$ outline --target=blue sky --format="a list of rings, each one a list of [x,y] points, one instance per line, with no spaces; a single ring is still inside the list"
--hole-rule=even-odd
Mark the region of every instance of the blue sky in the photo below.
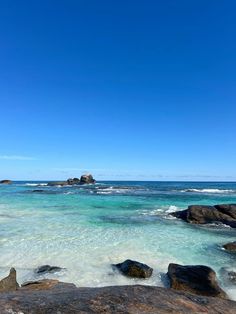
[[[236,180],[236,125],[235,121],[236,113],[236,1],[200,0],[133,1],[129,0],[111,1],[106,0],[94,1],[71,0],[67,1],[33,1],[1,0],[0,6],[0,173],[2,178],[19,179],[64,179],[71,176],[78,176],[83,172],[92,172],[97,179],[132,180]]]

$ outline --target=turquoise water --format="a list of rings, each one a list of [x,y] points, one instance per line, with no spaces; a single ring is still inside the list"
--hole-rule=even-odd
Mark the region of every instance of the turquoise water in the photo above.
[[[230,286],[220,275],[220,268],[225,267],[236,271],[236,255],[230,254],[222,250],[220,246],[227,242],[236,240],[236,230],[223,226],[197,226],[189,225],[169,215],[172,211],[186,208],[192,204],[205,204],[236,203],[236,183],[147,182],[102,182],[95,185],[59,187],[46,187],[43,182],[17,182],[11,185],[0,185],[0,277],[5,276],[10,267],[14,266],[17,270],[19,282],[45,278],[57,278],[64,281],[73,282],[79,286],[99,286],[137,283],[162,286],[166,284],[164,275],[170,262],[174,262],[182,264],[203,264],[212,267],[217,273],[222,285],[232,298],[236,299],[236,287]],[[113,271],[110,265],[122,261],[128,258],[137,260],[149,264],[154,270],[153,276],[147,280],[137,280],[129,279]],[[34,272],[35,267],[45,264],[49,264],[67,268],[61,272],[38,277]],[[35,192],[36,189],[43,192]]]

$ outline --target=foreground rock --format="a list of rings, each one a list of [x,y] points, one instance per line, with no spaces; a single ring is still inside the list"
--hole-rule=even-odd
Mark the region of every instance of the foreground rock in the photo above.
[[[11,184],[13,182],[10,180],[2,180],[1,179],[0,184]]]
[[[122,263],[111,265],[114,267],[112,268],[117,268],[122,274],[129,277],[138,278],[147,278],[151,277],[153,270],[152,268],[145,264],[136,261],[128,260],[127,260]]]
[[[231,242],[223,245],[223,248],[228,251],[232,252],[236,252],[236,241],[232,242]]]
[[[183,266],[176,264],[169,264],[168,270],[167,274],[170,280],[170,287],[177,290],[181,290],[185,291],[199,295],[216,297],[223,298],[227,298],[226,293],[222,290],[218,284],[216,277],[216,273],[209,267],[205,266]]]
[[[19,288],[19,285],[16,280],[16,271],[13,267],[12,269],[11,267],[9,275],[1,280],[0,283],[0,292],[4,292],[15,291]]]
[[[61,271],[63,268],[57,266],[43,265],[41,266],[40,266],[34,271],[38,274],[54,273],[57,272]]]
[[[194,205],[190,206],[185,210],[172,213],[171,214],[171,215],[181,219],[189,223],[196,224],[218,223],[222,223],[231,227],[236,228],[236,204],[224,204],[220,205],[210,206]]]
[[[8,293],[0,293],[0,314],[16,313],[33,314],[84,314],[91,313],[122,314],[126,313],[137,314],[198,314],[236,314],[236,302],[218,298],[198,296],[192,294],[159,287],[143,286],[120,286],[96,288],[77,288],[73,285],[64,283],[48,281],[46,289],[36,289],[37,284],[30,284],[25,286],[14,292]]]

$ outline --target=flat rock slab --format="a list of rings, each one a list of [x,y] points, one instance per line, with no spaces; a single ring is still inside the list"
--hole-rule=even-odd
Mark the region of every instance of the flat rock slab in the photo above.
[[[34,291],[21,289],[15,292],[0,294],[0,314],[18,313],[33,314],[74,314],[79,313],[83,314],[92,313],[121,314],[129,313],[134,314],[198,314],[236,314],[236,302],[218,298],[198,296],[192,294],[159,287],[143,286],[138,285],[134,286],[120,286],[97,288],[76,288],[69,284],[59,283],[51,289],[43,291]]]

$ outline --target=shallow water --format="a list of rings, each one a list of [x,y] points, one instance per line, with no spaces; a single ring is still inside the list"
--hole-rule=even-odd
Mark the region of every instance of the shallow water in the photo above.
[[[203,204],[236,203],[236,183],[147,182],[103,182],[92,185],[72,187],[48,187],[42,182],[17,182],[12,185],[0,185],[0,276],[4,277],[13,265],[17,270],[19,282],[45,278],[58,278],[63,281],[72,282],[79,286],[97,286],[131,284],[137,283],[162,286],[166,284],[165,275],[169,263],[174,262],[182,264],[203,264],[212,267],[217,273],[223,287],[232,298],[236,299],[236,286],[230,286],[221,275],[220,268],[225,267],[236,271],[236,255],[227,253],[220,248],[223,243],[236,240],[236,230],[223,226],[192,226],[172,217],[169,213],[176,210],[183,209],[192,204]],[[129,279],[112,270],[111,264],[120,262],[128,258],[144,262],[154,268],[154,275],[149,280],[137,280]],[[66,267],[62,272],[38,277],[34,272],[36,266],[47,264]],[[43,192],[33,192],[39,189]]]

